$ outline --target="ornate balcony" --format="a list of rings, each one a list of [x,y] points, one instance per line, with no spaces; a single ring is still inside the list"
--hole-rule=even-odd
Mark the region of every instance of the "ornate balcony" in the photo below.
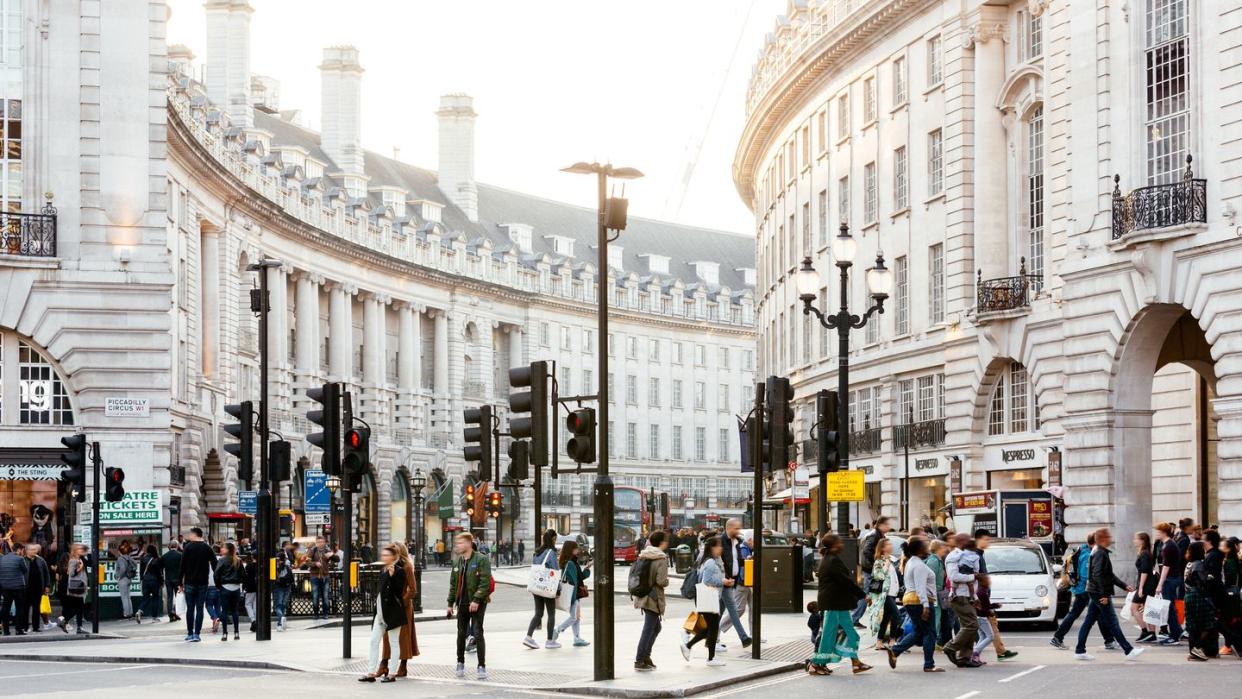
[[[936,447],[944,444],[946,435],[944,418],[941,418],[903,425],[897,425],[893,427],[893,450],[902,450],[906,445],[909,438],[909,448],[914,449],[926,447]]]
[[[1029,306],[1030,300],[1042,285],[1042,275],[1026,274],[1025,258],[1021,258],[1019,274],[1015,276],[984,280],[982,276],[982,270],[977,271],[977,313],[981,314],[1021,309]]]
[[[1206,223],[1206,179],[1193,178],[1192,157],[1188,155],[1182,180],[1178,182],[1141,187],[1123,195],[1120,189],[1120,174],[1114,176],[1115,185],[1112,200],[1112,238],[1116,240],[1136,231],[1164,228],[1195,223]]]
[[[860,430],[851,431],[849,438],[849,452],[851,456],[859,454],[870,454],[880,451],[882,443],[882,428],[867,428]]]
[[[0,245],[0,253],[16,256],[33,257],[56,257],[57,221],[57,210],[49,203],[38,213],[0,212],[0,234],[4,238]]]

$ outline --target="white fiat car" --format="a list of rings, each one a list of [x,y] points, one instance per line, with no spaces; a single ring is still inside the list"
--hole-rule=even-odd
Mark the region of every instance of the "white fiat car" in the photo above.
[[[991,581],[991,602],[1000,605],[995,611],[999,621],[1032,622],[1048,625],[1055,624],[1057,611],[1057,591],[1054,571],[1044,551],[1038,544],[1026,539],[999,539],[993,539],[984,556]]]

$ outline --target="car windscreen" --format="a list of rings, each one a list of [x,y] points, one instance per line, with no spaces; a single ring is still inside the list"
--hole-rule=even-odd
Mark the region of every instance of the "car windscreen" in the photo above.
[[[1013,575],[1046,574],[1047,570],[1044,558],[1038,549],[1025,547],[996,545],[988,548],[984,556],[988,573],[994,575],[1008,574]]]

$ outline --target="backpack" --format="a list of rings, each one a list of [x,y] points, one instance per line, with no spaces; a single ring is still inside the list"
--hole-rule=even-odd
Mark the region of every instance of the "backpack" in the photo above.
[[[699,580],[699,570],[695,568],[686,573],[685,577],[681,586],[681,594],[686,599],[692,600],[696,599],[696,586]]]
[[[651,593],[653,585],[649,575],[651,568],[651,560],[643,558],[638,561],[631,569],[628,580],[628,591],[631,596],[637,598],[647,597]]]

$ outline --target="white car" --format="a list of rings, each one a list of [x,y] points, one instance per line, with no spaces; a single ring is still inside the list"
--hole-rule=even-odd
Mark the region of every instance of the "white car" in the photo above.
[[[993,539],[984,556],[991,583],[991,602],[1000,605],[995,611],[999,621],[1013,621],[1034,622],[1047,625],[1055,624],[1057,609],[1057,592],[1055,572],[1044,551],[1038,544],[1026,539]]]

